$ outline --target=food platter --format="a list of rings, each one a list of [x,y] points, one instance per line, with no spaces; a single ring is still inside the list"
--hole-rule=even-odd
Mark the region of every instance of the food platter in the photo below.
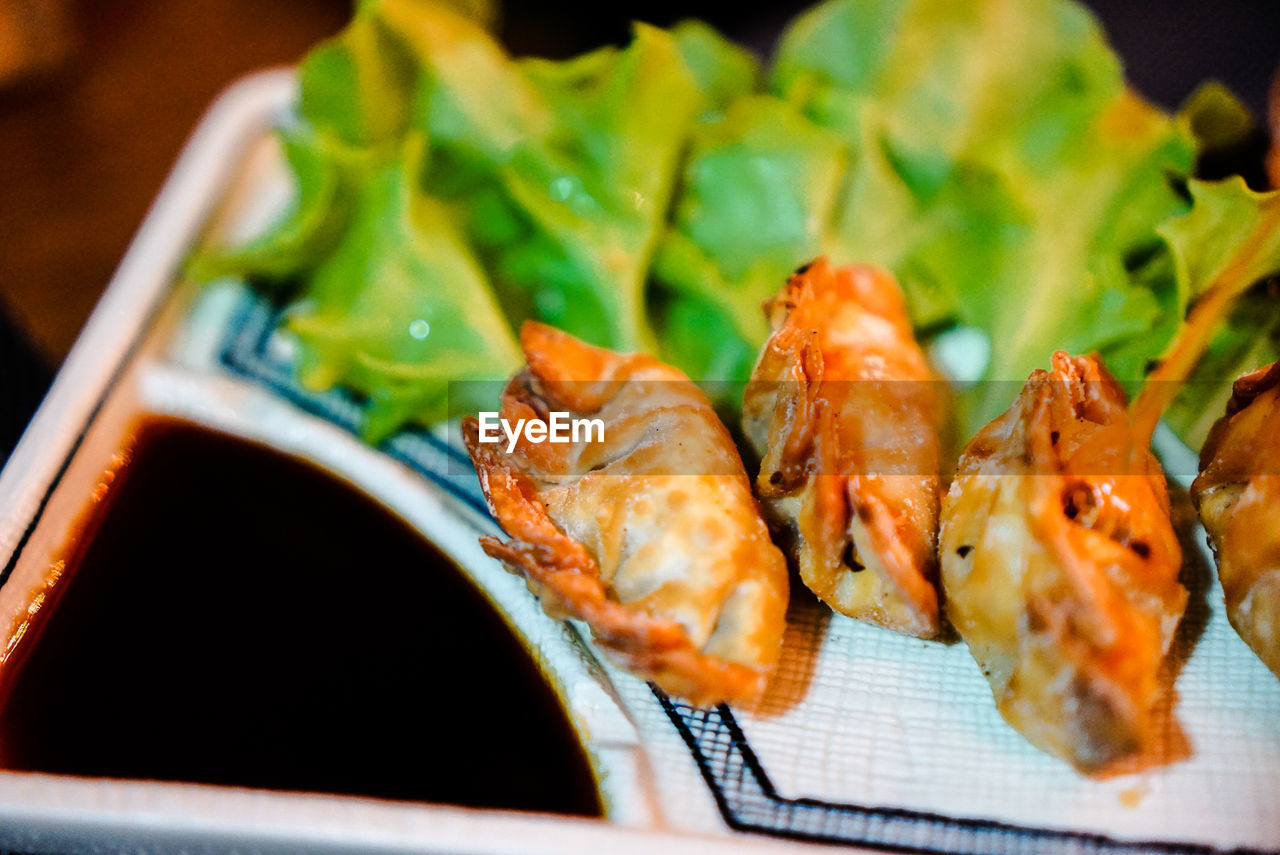
[[[353,435],[352,398],[341,391],[311,392],[292,381],[289,344],[275,336],[271,306],[235,281],[198,289],[181,274],[191,250],[211,238],[251,234],[286,201],[289,189],[270,130],[292,108],[294,76],[283,70],[250,78],[223,95],[197,131],[49,396],[0,479],[0,545],[7,563],[0,601],[5,618],[19,619],[94,487],[141,415],[164,415],[254,440],[315,463],[387,506],[453,558],[523,638],[567,710],[592,759],[606,808],[607,823],[229,788],[5,772],[0,775],[0,838],[7,846],[82,851],[107,840],[164,849],[232,840],[268,849],[316,845],[443,851],[563,851],[640,848],[770,850],[802,841],[953,852],[1280,850],[1280,829],[1272,807],[1280,797],[1280,686],[1228,627],[1204,541],[1184,492],[1175,489],[1174,508],[1188,562],[1192,600],[1168,666],[1177,674],[1175,709],[1158,757],[1103,781],[1084,777],[1030,747],[995,713],[986,683],[962,644],[942,645],[895,635],[835,614],[802,592],[792,598],[779,672],[758,706],[693,709],[600,660],[583,641],[584,629],[548,619],[519,581],[480,551],[475,537],[496,532],[459,442],[447,430],[402,432],[375,450]],[[1165,441],[1167,466],[1185,469],[1186,449]]]

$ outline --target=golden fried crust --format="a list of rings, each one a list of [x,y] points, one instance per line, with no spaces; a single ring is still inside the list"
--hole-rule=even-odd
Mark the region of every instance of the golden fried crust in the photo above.
[[[1190,490],[1215,552],[1230,623],[1272,671],[1280,678],[1280,361],[1237,379],[1225,414],[1212,428],[1201,455],[1201,472]]]
[[[1122,390],[1093,357],[1074,357],[1054,353],[1052,371],[1036,371],[1011,409],[982,430],[963,451],[955,480],[943,502],[940,553],[947,614],[987,676],[1001,714],[1033,744],[1087,772],[1139,751],[1151,734],[1150,711],[1158,691],[1158,673],[1186,603],[1187,593],[1177,580],[1182,555],[1170,518],[1166,485],[1157,461],[1144,447],[1136,456]]]
[[[464,421],[464,436],[492,512],[511,540],[481,539],[486,552],[526,579],[550,616],[585,620],[597,645],[618,664],[697,705],[751,699],[762,692],[779,655],[789,588],[784,559],[769,539],[732,440],[701,392],[680,372],[645,355],[624,356],[589,346],[548,326],[528,322],[520,338],[530,367],[512,380],[502,396],[501,417],[546,419],[553,410],[604,421],[604,442],[533,443],[522,440],[509,455],[504,444],[480,443],[475,419]]]
[[[918,637],[934,637],[940,630],[936,554],[940,486],[939,405],[927,362],[915,341],[898,285],[887,272],[866,265],[836,269],[820,258],[793,276],[779,295],[765,305],[774,332],[763,347],[744,397],[744,431],[763,459],[756,488],[775,522],[794,531],[794,552],[802,580],[818,596],[841,613]]]

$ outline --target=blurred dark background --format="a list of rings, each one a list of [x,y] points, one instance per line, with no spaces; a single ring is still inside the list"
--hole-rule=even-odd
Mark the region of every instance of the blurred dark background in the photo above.
[[[0,460],[4,459],[99,296],[192,127],[215,95],[239,76],[267,66],[292,63],[315,41],[339,29],[350,13],[349,0],[0,0]],[[1091,0],[1138,91],[1168,107],[1176,107],[1204,78],[1223,80],[1261,115],[1269,82],[1280,60],[1280,1],[1270,0]],[[766,54],[784,23],[809,2],[627,2],[588,5],[567,0],[507,2],[500,33],[514,53],[568,56],[605,42],[624,43],[632,18],[665,25],[684,17],[704,17],[733,38]]]

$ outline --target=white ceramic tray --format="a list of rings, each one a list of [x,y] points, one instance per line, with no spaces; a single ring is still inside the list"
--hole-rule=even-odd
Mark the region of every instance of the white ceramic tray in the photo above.
[[[859,847],[955,852],[1206,852],[1229,847],[1280,850],[1280,686],[1227,627],[1194,527],[1184,524],[1200,580],[1180,648],[1176,715],[1191,750],[1150,768],[1103,781],[1085,779],[1030,747],[997,716],[984,682],[965,649],[910,640],[831,614],[801,591],[795,592],[780,673],[763,705],[748,710],[693,710],[596,661],[576,627],[547,619],[521,583],[481,553],[475,535],[496,530],[478,498],[474,475],[443,434],[403,434],[379,451],[362,444],[348,428],[355,404],[340,392],[314,396],[291,383],[289,340],[275,333],[270,307],[237,282],[198,288],[182,279],[182,265],[192,249],[208,238],[231,239],[255,232],[287,200],[289,184],[269,132],[294,102],[291,73],[281,70],[251,77],[220,97],[193,137],[52,389],[0,478],[0,623],[14,620],[31,600],[90,491],[139,416],[178,416],[309,459],[375,497],[457,560],[524,640],[564,702],[595,767],[609,818],[597,821],[217,787],[0,772],[0,847],[61,853],[139,847],[152,851],[410,850],[435,852],[774,851],[824,841]]]

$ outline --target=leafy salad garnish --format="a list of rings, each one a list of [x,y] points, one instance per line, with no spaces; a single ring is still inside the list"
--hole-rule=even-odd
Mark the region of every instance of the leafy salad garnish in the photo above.
[[[511,58],[482,23],[484,4],[448,4],[431,0],[367,0],[344,32],[318,47],[301,63],[297,115],[278,132],[297,188],[292,206],[268,232],[243,247],[207,249],[192,264],[197,277],[240,276],[268,290],[287,306],[283,322],[302,344],[301,380],[318,389],[340,384],[370,398],[369,438],[445,417],[449,380],[505,378],[519,362],[512,332],[527,317],[543,320],[599,345],[657,353],[697,379],[743,381],[767,332],[760,306],[796,266],[823,252],[842,263],[877,262],[898,276],[922,339],[962,329],[987,341],[985,364],[969,368],[987,380],[1022,380],[1055,350],[1098,351],[1133,389],[1168,346],[1214,265],[1226,265],[1249,229],[1279,234],[1267,200],[1235,182],[1188,185],[1199,151],[1233,130],[1244,110],[1220,87],[1207,90],[1174,116],[1132,93],[1095,19],[1071,0],[828,0],[793,21],[768,67],[699,21],[664,30],[639,24],[628,47],[607,47],[564,61]],[[1176,429],[1194,443],[1233,375],[1276,355],[1277,298],[1257,288],[1245,295],[1169,416]],[[965,436],[1007,407],[1015,385],[977,382],[958,399]],[[1280,260],[1265,252],[1238,275],[1262,279],[1280,270]]]

